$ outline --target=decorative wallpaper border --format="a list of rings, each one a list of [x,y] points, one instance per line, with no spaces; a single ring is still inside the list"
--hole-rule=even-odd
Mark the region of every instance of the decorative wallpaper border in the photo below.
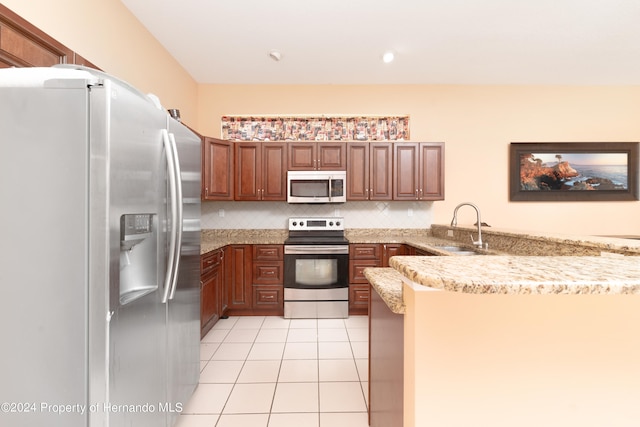
[[[338,116],[334,117],[320,116],[293,117],[277,116],[259,117],[253,116],[223,116],[221,119],[222,139],[237,141],[401,141],[410,139],[409,127],[409,116]]]

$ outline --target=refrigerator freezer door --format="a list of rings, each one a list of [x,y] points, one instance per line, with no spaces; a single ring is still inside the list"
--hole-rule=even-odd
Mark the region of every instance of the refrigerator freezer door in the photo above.
[[[157,108],[145,97],[114,81],[106,80],[103,88],[96,88],[92,94],[91,110],[99,112],[105,109],[109,114],[91,115],[92,142],[107,139],[109,174],[108,200],[109,206],[108,226],[109,240],[110,319],[108,331],[109,337],[109,374],[107,408],[110,426],[158,427],[166,424],[166,413],[160,406],[166,402],[166,305],[161,302],[166,265],[164,249],[166,242],[166,212],[165,208],[166,164],[162,147],[161,132],[165,125],[165,113]],[[153,266],[149,267],[149,257],[140,252],[153,250]],[[123,217],[130,219],[129,231],[123,233]],[[134,277],[134,284],[122,283],[121,278]],[[135,292],[122,292],[125,285]],[[128,270],[136,271],[133,275],[122,274]],[[131,296],[122,300],[121,295]]]

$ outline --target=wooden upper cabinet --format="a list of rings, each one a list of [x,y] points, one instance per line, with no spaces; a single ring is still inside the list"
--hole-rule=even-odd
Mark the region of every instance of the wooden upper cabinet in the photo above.
[[[287,145],[283,142],[270,142],[266,143],[258,142],[235,142],[235,200],[255,200],[286,201]]]
[[[46,67],[65,63],[82,65],[97,69],[99,68],[80,55],[74,52],[10,10],[0,3],[0,68],[19,67]]]
[[[388,143],[349,142],[347,148],[347,200],[392,200],[393,166],[393,143]]]
[[[444,200],[444,143],[394,143],[394,163],[395,167],[394,174],[393,200]]]
[[[346,170],[346,148],[347,144],[343,142],[303,142],[299,143],[289,143],[289,153],[288,170]]]
[[[444,200],[444,143],[420,143],[420,200]]]
[[[233,169],[233,142],[204,136],[203,141],[202,198],[204,200],[234,200]]]
[[[44,67],[73,62],[73,51],[46,34],[1,4],[0,5],[0,67],[4,68],[11,67]]]
[[[349,142],[347,146],[347,187],[346,194],[347,200],[368,200],[369,180],[369,143]]]

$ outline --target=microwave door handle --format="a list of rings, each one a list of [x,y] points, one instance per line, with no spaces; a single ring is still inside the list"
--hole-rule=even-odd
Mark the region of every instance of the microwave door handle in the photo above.
[[[333,177],[329,176],[329,185],[328,192],[329,202],[333,201],[332,200],[332,178]]]

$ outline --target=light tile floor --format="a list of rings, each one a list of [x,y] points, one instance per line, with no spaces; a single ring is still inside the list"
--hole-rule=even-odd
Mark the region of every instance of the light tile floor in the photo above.
[[[200,382],[190,401],[185,405],[176,427],[368,427],[368,320],[366,316],[352,316],[346,319],[286,319],[274,316],[241,316],[220,320],[201,342],[201,369]]]

